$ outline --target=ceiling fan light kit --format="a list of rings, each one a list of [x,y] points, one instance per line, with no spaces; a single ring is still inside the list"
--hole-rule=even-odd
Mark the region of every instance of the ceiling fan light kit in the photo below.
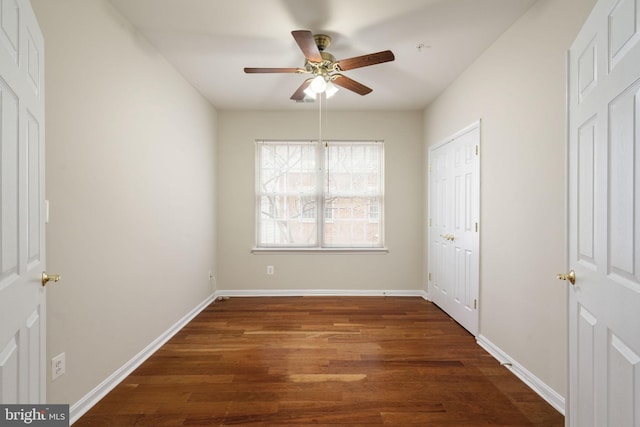
[[[326,99],[330,98],[335,95],[339,91],[338,87],[331,82],[331,80],[327,81],[321,76],[317,76],[311,80],[308,87],[303,91],[307,98],[310,98],[311,100],[315,100],[318,94],[325,93]]]
[[[333,96],[338,90],[339,86],[363,96],[370,93],[372,89],[342,74],[344,71],[392,61],[395,59],[394,54],[389,50],[336,61],[335,57],[324,50],[331,44],[331,37],[324,34],[313,35],[311,31],[303,30],[292,31],[293,37],[306,58],[304,68],[244,68],[245,73],[285,73],[310,74],[314,77],[306,79],[290,98],[298,102],[315,99],[317,94],[325,93],[326,98]]]

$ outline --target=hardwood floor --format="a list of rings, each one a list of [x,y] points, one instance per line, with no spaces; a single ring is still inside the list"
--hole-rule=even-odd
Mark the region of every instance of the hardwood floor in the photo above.
[[[563,417],[475,343],[475,339],[434,305],[420,298],[398,297],[265,297],[261,298],[233,298],[212,304],[80,419],[73,426],[254,426],[258,427],[327,426],[422,426],[564,426]]]

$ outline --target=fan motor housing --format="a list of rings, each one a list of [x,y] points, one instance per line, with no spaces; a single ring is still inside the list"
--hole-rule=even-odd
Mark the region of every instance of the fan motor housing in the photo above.
[[[335,62],[335,57],[331,54],[327,52],[321,51],[320,53],[324,61],[332,63]]]

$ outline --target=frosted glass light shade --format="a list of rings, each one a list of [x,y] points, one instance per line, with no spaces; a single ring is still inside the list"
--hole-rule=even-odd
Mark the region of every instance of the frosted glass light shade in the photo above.
[[[316,76],[312,81],[310,84],[310,88],[316,93],[320,93],[324,92],[327,86],[327,82],[325,80],[323,76]]]
[[[330,81],[326,84],[326,86],[325,93],[327,98],[330,98],[338,92],[338,87]]]
[[[313,91],[311,87],[307,87],[304,91],[305,95],[310,98],[315,100],[317,95],[316,92]]]

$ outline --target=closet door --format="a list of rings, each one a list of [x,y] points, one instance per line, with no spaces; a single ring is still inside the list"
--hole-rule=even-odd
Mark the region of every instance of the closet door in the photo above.
[[[478,332],[479,248],[479,122],[453,136],[430,150],[429,157],[429,276],[429,298],[476,337]]]

